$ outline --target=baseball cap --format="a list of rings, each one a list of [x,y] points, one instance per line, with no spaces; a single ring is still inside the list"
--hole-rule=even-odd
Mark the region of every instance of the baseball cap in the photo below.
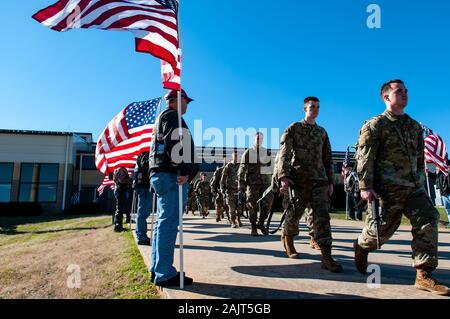
[[[169,90],[165,97],[166,100],[175,99],[178,97],[178,91],[176,90]],[[185,98],[187,101],[187,103],[194,101],[193,99],[188,96],[184,90],[185,89],[181,89],[181,96]]]

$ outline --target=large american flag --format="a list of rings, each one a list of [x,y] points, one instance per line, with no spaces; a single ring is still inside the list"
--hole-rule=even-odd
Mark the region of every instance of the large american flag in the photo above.
[[[112,119],[100,136],[97,142],[95,158],[97,167],[105,176],[102,185],[98,190],[101,195],[105,186],[110,186],[114,184],[112,180],[107,176],[120,166],[126,167],[129,173],[133,172],[137,157],[140,153],[149,151],[153,139],[154,127],[157,115],[157,111],[161,102],[161,98],[151,100],[142,102],[136,102],[127,106]]]
[[[178,48],[179,48],[177,18],[179,4],[177,0],[60,0],[54,4],[34,14],[33,18],[44,25],[59,32],[77,28],[92,28],[121,31],[126,30],[132,32],[135,37],[137,51],[151,54],[170,64],[173,68],[177,70]]]
[[[447,176],[448,176],[448,170],[449,168],[446,162],[447,158],[446,147],[444,142],[441,137],[426,126],[422,124],[423,133],[424,139],[424,153],[426,162],[433,164]]]

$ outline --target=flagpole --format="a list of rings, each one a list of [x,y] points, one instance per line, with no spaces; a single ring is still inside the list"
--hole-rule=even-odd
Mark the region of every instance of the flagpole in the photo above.
[[[154,223],[155,216],[156,212],[156,207],[157,203],[156,198],[157,200],[156,192],[154,191],[150,193],[152,193],[152,208],[150,214],[151,212],[151,220],[150,239],[150,245],[152,246],[151,253],[152,254],[153,247],[152,243],[153,239]],[[160,97],[160,101],[157,109],[157,113],[155,115],[155,119],[159,117],[161,110],[162,101],[162,97]],[[155,125],[160,121],[158,121],[155,120]],[[157,137],[155,136],[154,136],[153,140]],[[150,256],[150,261],[151,259],[151,254]],[[154,133],[156,130],[155,128]]]
[[[425,152],[425,146],[423,151],[424,153],[424,170],[426,178],[428,191],[428,195],[431,199],[431,196],[429,180],[428,172],[427,163]],[[429,128],[421,123],[420,124],[422,128],[422,137],[425,142],[425,140],[430,130]]]
[[[429,177],[427,165],[426,159],[424,159],[424,169],[426,177],[428,191],[428,195],[431,199],[430,185],[429,181]]]
[[[349,210],[348,212],[349,204],[349,194],[347,188],[346,177],[347,177],[345,173],[344,180],[344,190],[346,194],[346,220],[349,220]],[[348,169],[348,162],[349,150],[350,146],[348,145],[346,152],[346,160],[344,158],[344,161],[347,161],[347,165],[346,169]],[[347,173],[347,170],[346,171]]]
[[[184,267],[183,244],[183,209],[182,205],[183,199],[183,185],[179,185],[179,237],[180,267],[180,289],[184,289]],[[178,114],[179,136],[179,140],[181,148],[183,148],[182,141],[182,130],[181,97],[181,70],[182,46],[180,24],[180,0],[178,3],[177,20],[178,38],[179,46],[178,50],[179,54],[180,66],[180,88],[177,99],[178,101]],[[180,177],[180,171],[179,174]]]

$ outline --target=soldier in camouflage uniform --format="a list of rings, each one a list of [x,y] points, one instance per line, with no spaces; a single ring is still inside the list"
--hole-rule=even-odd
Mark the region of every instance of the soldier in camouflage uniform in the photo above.
[[[264,225],[264,222],[270,213],[274,197],[272,192],[267,195],[258,205],[257,201],[261,198],[264,192],[271,184],[270,173],[266,171],[270,166],[271,159],[266,148],[262,147],[263,138],[263,134],[259,132],[255,136],[255,143],[253,147],[245,151],[242,156],[238,172],[238,186],[240,191],[244,191],[246,187],[247,197],[247,206],[249,210],[249,218],[251,225],[251,236],[258,236],[257,228],[265,235],[268,235],[268,232]],[[258,211],[260,208],[260,214],[258,220]]]
[[[194,181],[191,181],[189,185],[189,187],[186,204],[185,210],[185,214],[189,214],[189,210],[191,210],[193,215],[195,216],[195,212],[196,206],[195,204],[196,200],[194,188]]]
[[[319,112],[319,100],[315,97],[309,97],[304,100],[304,110],[306,115],[304,120],[291,124],[283,133],[280,144],[280,157],[275,167],[276,173],[281,182],[281,192],[286,193],[291,184],[294,191],[294,196],[298,199],[295,211],[289,210],[286,216],[282,233],[282,239],[286,251],[289,258],[298,258],[293,242],[294,236],[298,235],[299,231],[298,227],[299,221],[309,203],[312,209],[313,219],[314,238],[320,247],[322,255],[321,267],[334,272],[342,272],[342,266],[331,257],[332,243],[332,238],[329,213],[330,205],[330,197],[333,192],[333,168],[331,146],[325,129],[317,125],[315,121]]]
[[[231,227],[234,228],[242,227],[242,223],[240,219],[243,213],[242,208],[238,206],[238,199],[237,195],[239,190],[238,185],[238,178],[237,174],[239,167],[237,160],[237,154],[235,151],[232,156],[232,161],[226,165],[223,171],[222,176],[220,181],[221,191],[226,194],[226,201],[229,208],[230,215],[231,219]]]
[[[380,201],[380,206],[383,210],[383,222],[380,228],[381,236],[380,240],[382,244],[386,243],[398,228],[403,214],[409,219],[412,225],[412,237],[413,264],[416,269],[416,288],[442,295],[450,295],[450,289],[438,282],[432,277],[432,273],[438,266],[438,225],[439,215],[424,189],[424,141],[420,124],[404,113],[408,100],[407,90],[401,80],[394,80],[383,84],[381,91],[381,96],[386,105],[386,109],[384,113],[369,120],[361,129],[359,138],[357,156],[357,169],[362,199],[369,201],[369,208],[364,229],[354,244],[355,254],[355,264],[358,270],[363,274],[367,273],[368,259],[368,253],[377,249],[376,234],[370,204],[377,197]]]
[[[201,173],[201,175],[200,182],[196,184],[195,191],[196,195],[197,193],[197,197],[198,205],[200,205],[199,209],[202,216],[202,218],[204,218],[209,215],[210,199],[210,195],[211,191],[209,182],[206,179],[206,175],[205,173]]]
[[[223,159],[223,166],[217,168],[213,175],[210,185],[212,193],[215,198],[216,216],[216,222],[220,222],[223,217],[224,219],[224,212],[226,212],[227,218],[230,221],[228,210],[226,207],[224,196],[220,189],[220,182],[224,168],[226,165],[226,156]]]

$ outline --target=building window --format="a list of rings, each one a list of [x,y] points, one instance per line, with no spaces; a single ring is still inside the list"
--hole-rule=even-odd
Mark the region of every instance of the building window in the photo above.
[[[19,194],[19,202],[40,202],[55,203],[57,198],[57,189],[59,170],[59,164],[36,164],[38,163],[30,164],[26,163],[21,165],[21,172]]]
[[[85,154],[83,154],[82,161],[82,169],[83,171],[90,170],[97,170],[97,168],[95,164],[95,155]],[[76,168],[79,169],[80,163],[80,155],[77,155],[76,162]]]
[[[14,164],[12,163],[0,163],[0,202],[10,202],[11,200],[11,195],[12,183]]]

